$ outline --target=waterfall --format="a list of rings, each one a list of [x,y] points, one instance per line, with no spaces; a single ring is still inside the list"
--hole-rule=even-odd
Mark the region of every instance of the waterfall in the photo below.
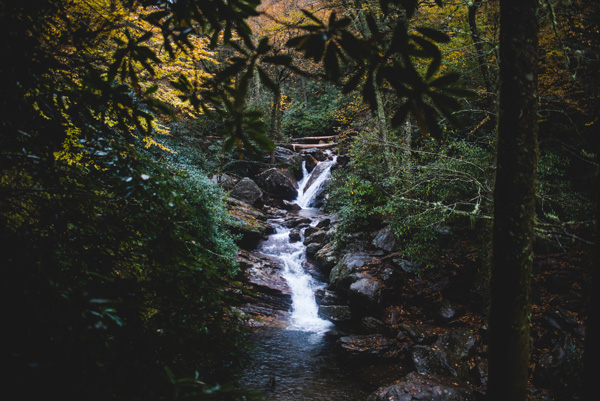
[[[318,333],[324,333],[331,327],[332,323],[319,317],[317,305],[314,294],[317,289],[322,288],[326,285],[317,281],[305,270],[306,260],[306,247],[302,241],[290,242],[289,235],[290,229],[281,225],[274,221],[276,230],[261,247],[261,252],[277,258],[282,261],[284,266],[282,276],[287,281],[292,293],[292,310],[289,329]],[[308,175],[304,162],[302,168],[304,175],[299,184],[299,195],[295,202],[304,209],[313,209],[309,207],[319,193],[320,188],[330,175],[330,169],[335,164],[335,160],[324,161],[318,172],[317,167]],[[312,175],[320,172],[319,176],[314,179],[310,185],[306,188],[311,179]]]
[[[325,182],[329,179],[331,172],[331,168],[335,165],[337,157],[334,155],[333,160],[329,160],[321,162],[313,169],[312,174],[308,174],[304,161],[302,165],[303,177],[298,183],[299,187],[299,195],[295,202],[296,203],[303,208],[309,208],[311,204],[315,199]],[[312,182],[312,175],[319,172],[320,172],[319,176]]]

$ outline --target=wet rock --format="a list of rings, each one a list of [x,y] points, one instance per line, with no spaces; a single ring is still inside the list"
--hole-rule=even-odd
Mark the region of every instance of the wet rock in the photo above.
[[[313,259],[318,251],[322,248],[322,244],[318,243],[311,243],[306,246],[306,254],[308,258]]]
[[[329,275],[329,283],[334,287],[342,291],[347,291],[352,283],[358,279],[355,275],[351,277],[352,274],[357,272],[362,268],[366,266],[370,263],[376,262],[379,260],[370,254],[361,252],[357,253],[352,252],[345,254],[342,258],[332,269]]]
[[[238,279],[246,290],[237,292],[237,297],[242,305],[241,310],[245,313],[246,317],[252,320],[251,325],[276,324],[286,318],[291,307],[291,291],[287,283],[281,276],[281,264],[274,258],[265,255],[252,253],[244,250],[240,250],[236,259],[239,266]]]
[[[329,275],[333,268],[336,264],[337,260],[337,256],[331,244],[325,244],[314,256],[316,265],[323,274]]]
[[[308,237],[314,233],[318,232],[319,230],[320,229],[315,226],[307,226],[304,232],[305,237]]]
[[[299,216],[295,215],[297,216],[292,216],[287,218],[281,223],[284,227],[291,228],[297,227],[301,225],[307,225],[311,222],[310,218]]]
[[[338,305],[343,305],[342,301],[338,294],[332,291],[325,289],[320,289],[315,292],[315,298],[318,304],[324,306]]]
[[[356,305],[357,309],[371,310],[375,308],[380,304],[383,290],[383,283],[379,280],[367,274],[363,274],[359,279],[351,284],[349,288],[348,295],[351,301],[351,304]]]
[[[230,196],[243,202],[249,205],[258,206],[260,205],[262,198],[262,191],[254,181],[247,177],[244,178],[238,182],[230,192]]]
[[[299,205],[295,203],[288,201],[284,199],[283,202],[283,208],[288,211],[295,212],[302,210],[302,207]]]
[[[311,156],[315,159],[320,162],[328,159],[326,158],[328,157],[326,153],[320,149],[316,148],[311,148],[309,149],[303,150],[302,154],[305,155],[309,155]]]
[[[294,227],[289,233],[289,238],[290,242],[297,242],[301,240],[301,236],[299,227]]]
[[[302,158],[305,163],[305,167],[308,173],[312,172],[318,163],[318,159],[317,161],[312,155],[306,153],[302,155]]]
[[[387,338],[380,334],[368,334],[366,335],[354,335],[341,337],[338,341],[342,349],[348,356],[353,357],[372,359],[395,359],[401,357],[401,351],[398,343],[393,339]]]
[[[303,191],[306,192],[314,183],[319,177],[328,168],[327,164],[319,163],[315,168],[310,177],[310,178],[304,186]]]
[[[321,318],[326,319],[332,322],[337,324],[350,322],[352,318],[351,310],[349,306],[341,305],[321,305],[319,308],[318,313]]]
[[[316,226],[318,228],[326,230],[331,226],[331,219],[329,218],[325,218],[317,223]]]
[[[271,168],[262,173],[257,176],[257,184],[267,193],[271,196],[291,201],[297,198],[298,194],[296,182],[285,174],[281,169],[275,168]]]
[[[314,232],[307,237],[305,239],[303,243],[306,245],[313,243],[323,243],[326,237],[326,232],[321,230],[317,230],[319,231]],[[306,237],[306,233],[305,231],[305,235]]]
[[[390,385],[381,387],[367,397],[366,401],[471,401],[475,401],[475,395],[472,389],[466,385],[457,383],[447,378],[434,375],[422,375],[412,372],[402,379],[397,381]]]
[[[372,242],[372,245],[387,252],[396,252],[399,248],[399,242],[390,226],[388,225],[382,229],[377,232]]]

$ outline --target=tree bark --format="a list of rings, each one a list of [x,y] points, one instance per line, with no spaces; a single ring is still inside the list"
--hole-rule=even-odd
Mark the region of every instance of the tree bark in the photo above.
[[[500,5],[500,43],[498,152],[494,202],[492,293],[490,319],[489,368],[488,401],[525,401],[527,392],[529,356],[530,311],[531,305],[530,294],[533,253],[536,175],[538,154],[537,137],[538,126],[537,119],[538,100],[537,93],[538,25],[536,16],[537,0],[501,0]]]
[[[476,15],[477,11],[481,5],[481,0],[472,1],[468,6],[468,19],[472,40],[475,47],[478,62],[485,88],[488,93],[492,93],[493,87],[489,74],[481,39],[477,25]]]

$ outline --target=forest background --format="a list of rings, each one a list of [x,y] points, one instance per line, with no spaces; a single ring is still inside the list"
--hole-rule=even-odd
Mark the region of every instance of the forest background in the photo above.
[[[235,1],[189,1],[47,0],[35,2],[4,1],[0,6],[0,28],[3,34],[1,73],[1,205],[4,282],[9,340],[5,342],[9,379],[25,399],[42,391],[92,399],[225,397],[222,386],[243,360],[243,328],[230,307],[227,289],[235,277],[236,236],[232,236],[222,192],[208,177],[226,170],[241,157],[253,161],[291,137],[339,134],[352,163],[345,173],[333,177],[327,208],[341,217],[339,237],[365,229],[375,221],[387,221],[404,244],[403,256],[425,269],[433,269],[444,251],[439,238],[448,227],[466,239],[478,239],[482,299],[488,299],[491,256],[498,139],[496,129],[503,110],[499,99],[502,4],[510,1],[415,1]],[[597,2],[548,0],[525,2],[539,23],[537,69],[530,74],[536,86],[539,157],[536,161],[533,248],[539,252],[573,252],[591,256],[597,200],[600,10]]]

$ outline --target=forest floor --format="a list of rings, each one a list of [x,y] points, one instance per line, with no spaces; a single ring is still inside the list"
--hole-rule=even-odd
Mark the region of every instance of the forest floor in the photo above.
[[[585,322],[591,289],[592,251],[581,246],[563,252],[549,253],[536,253],[534,258],[532,287],[530,379],[531,388],[529,400],[576,400],[581,382],[581,372]],[[466,329],[480,335],[482,344],[478,353],[470,362],[472,370],[482,369],[481,380],[472,380],[470,384],[485,390],[486,346],[487,327],[485,323],[486,307],[482,293],[472,289],[481,287],[481,283],[473,282],[480,275],[477,249],[480,245],[474,240],[457,240],[446,249],[446,253],[435,268],[426,269],[420,275],[409,277],[403,286],[403,300],[401,308],[396,307],[394,311],[397,320],[406,321],[441,331],[457,328]],[[456,314],[447,322],[440,322],[438,306],[447,302]]]

